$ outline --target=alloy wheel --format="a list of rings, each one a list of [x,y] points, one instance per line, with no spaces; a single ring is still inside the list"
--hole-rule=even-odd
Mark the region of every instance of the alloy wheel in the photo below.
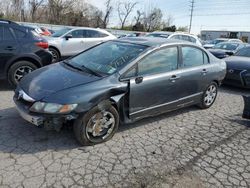
[[[208,106],[210,106],[214,101],[216,97],[217,93],[217,89],[215,85],[210,85],[206,91],[204,99],[204,103]]]
[[[14,73],[14,78],[16,83],[17,83],[26,75],[34,70],[32,67],[28,66],[22,66],[18,68]]]
[[[102,111],[93,115],[89,120],[86,127],[86,134],[88,139],[94,142],[101,139],[101,140],[105,140],[113,131],[115,127],[115,118],[113,114],[111,112],[107,111]]]

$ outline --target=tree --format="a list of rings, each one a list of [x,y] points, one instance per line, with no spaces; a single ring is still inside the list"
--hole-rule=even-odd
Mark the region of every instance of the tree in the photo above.
[[[166,27],[165,26],[162,30],[162,31],[166,31],[175,32],[176,30],[176,26],[174,25]]]
[[[140,22],[141,22],[142,17],[144,13],[139,10],[137,10],[137,14],[134,18],[136,22],[135,25],[136,25]]]
[[[106,6],[106,8],[103,20],[103,28],[106,28],[109,22],[109,20],[112,10],[113,12],[113,7],[111,5],[111,0],[106,0],[105,4]]]
[[[44,0],[29,0],[30,10],[31,21],[34,22],[35,20],[36,13],[38,9],[44,2]]]
[[[121,23],[121,29],[123,29],[128,17],[131,13],[137,4],[137,2],[132,3],[132,2],[127,1],[125,2],[119,2],[118,7],[118,13],[119,19]]]
[[[177,31],[186,32],[188,32],[188,26],[181,26],[177,28]]]
[[[160,29],[162,24],[162,19],[163,15],[161,9],[157,8],[153,8],[155,9],[152,9],[149,13],[144,15],[144,25],[147,32],[148,30],[148,32]]]

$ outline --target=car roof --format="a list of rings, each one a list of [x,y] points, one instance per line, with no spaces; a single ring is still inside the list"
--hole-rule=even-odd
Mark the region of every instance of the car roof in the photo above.
[[[169,35],[174,33],[174,32],[160,31],[155,31],[151,33],[148,34],[169,34]]]
[[[193,45],[193,43],[185,41],[173,39],[169,39],[158,37],[126,37],[122,38],[114,40],[114,41],[131,43],[136,44],[142,45],[150,47],[154,47],[163,45],[164,44],[178,43],[179,44],[189,44]]]

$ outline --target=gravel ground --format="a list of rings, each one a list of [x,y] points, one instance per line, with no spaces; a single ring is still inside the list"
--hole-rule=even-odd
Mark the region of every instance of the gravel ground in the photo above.
[[[154,118],[148,118],[130,125],[124,125],[120,127],[118,132],[109,142],[89,147],[80,147],[74,137],[71,129],[64,129],[60,132],[47,132],[42,129],[35,127],[21,119],[15,109],[12,100],[13,91],[4,83],[0,83],[0,187],[28,187],[32,188],[41,187],[144,187],[152,188],[169,187],[250,187],[250,122],[241,118],[243,107],[243,101],[241,95],[249,93],[249,91],[222,87],[215,103],[210,109],[202,110],[195,107],[191,107],[158,116]]]

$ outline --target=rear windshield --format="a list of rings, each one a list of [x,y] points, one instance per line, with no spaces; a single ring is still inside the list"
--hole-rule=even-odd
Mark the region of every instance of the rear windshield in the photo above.
[[[119,70],[141,54],[147,47],[147,46],[128,43],[122,42],[110,41],[99,45],[84,52],[76,56],[69,60],[69,63],[73,65],[73,66],[82,67],[86,67],[96,72],[97,72],[110,75]]]
[[[155,37],[168,38],[169,36],[169,34],[153,33],[146,35],[148,37]]]

